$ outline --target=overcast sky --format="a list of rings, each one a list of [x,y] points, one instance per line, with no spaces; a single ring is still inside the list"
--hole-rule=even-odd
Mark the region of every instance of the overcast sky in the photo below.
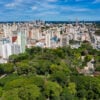
[[[0,0],[0,21],[26,21],[24,20],[29,21],[38,19],[50,21],[65,21],[78,19],[81,20],[100,20],[100,0]]]

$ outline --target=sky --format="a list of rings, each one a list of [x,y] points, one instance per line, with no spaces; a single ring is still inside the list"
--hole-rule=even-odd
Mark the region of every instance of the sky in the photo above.
[[[92,20],[94,21],[99,20],[100,22],[100,0],[0,0],[0,21],[31,21],[41,19],[39,20],[50,21],[73,21],[77,19],[78,20],[86,20],[90,21]]]

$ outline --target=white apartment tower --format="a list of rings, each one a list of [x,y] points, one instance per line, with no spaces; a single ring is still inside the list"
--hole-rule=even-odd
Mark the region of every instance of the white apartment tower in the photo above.
[[[27,42],[26,30],[24,30],[19,32],[18,33],[17,44],[20,45],[20,49],[21,53],[24,53],[25,51],[26,46]]]

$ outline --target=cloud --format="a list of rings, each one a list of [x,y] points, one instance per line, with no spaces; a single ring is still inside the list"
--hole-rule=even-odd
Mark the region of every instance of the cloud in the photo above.
[[[90,9],[86,8],[75,8],[77,9],[73,9],[72,11],[81,12],[90,11]]]
[[[57,2],[57,0],[46,0],[49,2]]]
[[[32,11],[36,10],[42,12],[49,11],[47,10],[51,11],[56,9],[57,7],[57,5],[56,4],[52,4],[51,2],[51,0],[48,1],[46,0],[46,2],[43,1],[43,2],[36,0],[38,1],[35,1],[31,7],[31,10],[34,10]],[[53,3],[54,0],[52,0]]]
[[[14,3],[9,3],[5,5],[6,7],[11,8],[15,7],[17,5]]]
[[[77,7],[68,6],[66,7],[62,7],[61,9],[66,11],[79,12],[83,12],[90,11],[90,9],[89,8],[85,8]]]
[[[33,10],[37,10],[39,8],[36,6],[32,6],[31,9]]]
[[[5,4],[5,7],[9,8],[13,8],[17,6],[21,3],[22,3],[23,0],[13,0],[15,1]]]
[[[94,0],[93,3],[100,3],[100,0]]]

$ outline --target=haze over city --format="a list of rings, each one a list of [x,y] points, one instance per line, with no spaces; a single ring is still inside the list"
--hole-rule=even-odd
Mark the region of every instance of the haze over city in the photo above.
[[[80,20],[84,20],[95,21],[100,20],[100,18],[98,12],[100,12],[100,0],[0,0],[0,21],[30,21],[38,19],[42,20],[51,21],[62,21],[75,20],[76,18]]]

